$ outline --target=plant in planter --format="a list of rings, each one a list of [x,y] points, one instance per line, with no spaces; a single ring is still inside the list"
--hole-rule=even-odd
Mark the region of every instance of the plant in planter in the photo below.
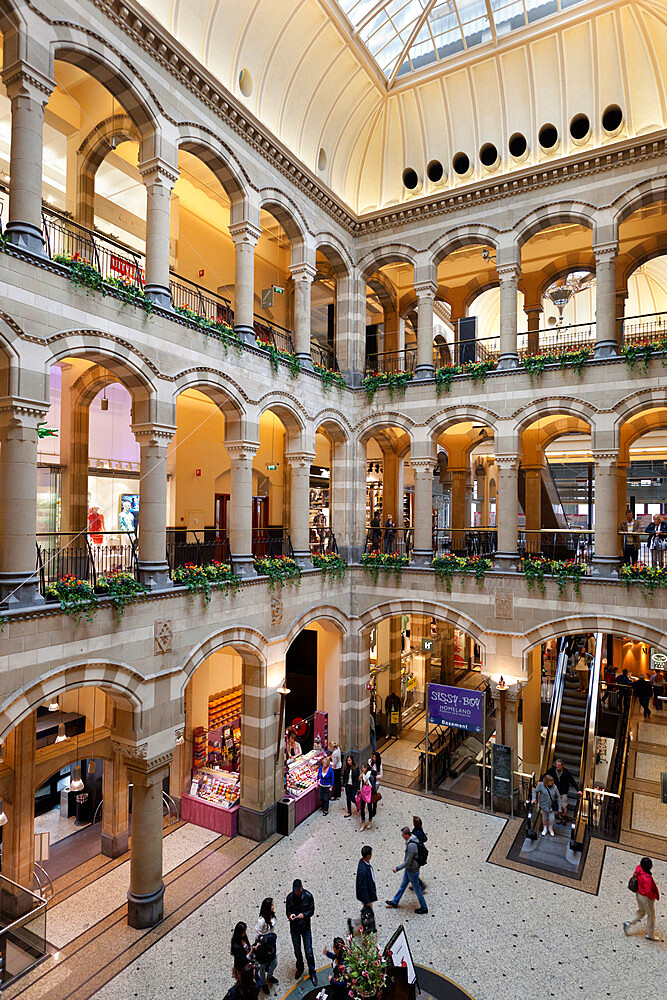
[[[346,388],[346,384],[343,375],[339,372],[314,362],[313,368],[320,376],[324,391],[328,390],[331,386],[336,385],[339,390]]]
[[[85,288],[89,291],[98,291],[105,295],[104,282],[100,272],[76,252],[70,255],[66,254],[56,254],[52,259],[68,268],[68,275],[71,282],[76,285]]]
[[[524,367],[529,373],[532,381],[534,377],[541,376],[547,365],[559,364],[563,371],[569,368],[575,370],[577,375],[581,376],[586,364],[594,356],[594,350],[590,345],[582,348],[567,350],[559,353],[551,352],[543,352],[526,356],[523,360]]]
[[[620,353],[625,359],[627,365],[630,370],[634,369],[640,363],[645,372],[648,368],[649,361],[653,354],[667,352],[667,336],[645,341],[640,343],[625,345],[621,348]],[[663,357],[663,366],[667,366],[667,360]]]
[[[148,591],[146,587],[135,579],[131,574],[123,571],[116,571],[111,573],[98,577],[96,589],[100,595],[110,597],[117,620],[122,618],[126,606]]]
[[[174,311],[195,325],[207,335],[217,337],[225,349],[225,354],[230,345],[235,346],[240,356],[243,349],[242,341],[234,329],[224,322],[212,321],[200,315],[185,305],[174,306]]]
[[[580,593],[580,578],[586,574],[587,567],[585,563],[572,559],[566,560],[550,559],[540,556],[527,555],[521,559],[521,568],[531,590],[536,585],[543,594],[545,590],[544,576],[551,576],[555,578],[559,588],[559,596],[562,596],[568,583],[572,582],[576,594]]]
[[[312,557],[312,561],[314,566],[322,571],[324,578],[328,575],[335,579],[341,580],[345,575],[348,569],[348,564],[336,553],[328,554],[317,554]]]
[[[397,580],[399,579],[403,570],[409,563],[409,556],[396,553],[382,553],[375,551],[368,553],[364,553],[361,558],[361,562],[362,568],[370,574],[374,582],[377,582],[380,572],[388,574],[393,573]]]
[[[388,975],[388,961],[384,958],[377,942],[377,935],[373,933],[361,933],[349,938],[345,946],[343,954],[344,968],[344,976],[349,986],[350,997],[366,1000],[380,995],[387,981]]]
[[[452,580],[455,573],[459,573],[462,579],[471,572],[474,576],[477,583],[482,583],[486,572],[492,569],[492,559],[482,556],[465,556],[447,555],[434,558],[431,565],[435,572],[436,578],[445,580],[449,592],[452,587]]]
[[[379,388],[387,387],[391,399],[397,391],[402,397],[405,393],[407,384],[414,378],[414,371],[399,371],[390,373],[382,372],[372,372],[363,379],[362,383],[365,389],[369,403],[373,400],[375,394]]]
[[[61,610],[71,618],[77,627],[83,615],[87,621],[92,621],[98,606],[98,599],[92,586],[85,581],[78,578],[71,574],[66,574],[55,583],[50,585],[47,589],[47,596],[57,600],[60,604]]]
[[[667,587],[667,567],[651,566],[638,562],[633,564],[624,564],[620,570],[620,576],[628,590],[634,584],[640,586],[648,598],[652,597],[657,589]]]
[[[436,391],[438,396],[444,387],[448,392],[454,377],[458,375],[466,376],[472,379],[473,383],[484,382],[488,373],[494,369],[495,365],[493,361],[485,361],[483,362],[467,362],[463,364],[447,365],[436,369],[435,373]]]
[[[294,559],[283,555],[274,557],[255,558],[254,567],[257,574],[269,577],[269,588],[273,590],[276,585],[283,586],[289,582],[300,582],[301,571]]]
[[[301,370],[301,361],[292,353],[276,347],[272,342],[257,338],[256,341],[258,346],[266,350],[269,355],[274,373],[277,374],[279,370],[279,362],[282,360],[288,362],[289,372],[291,377],[296,377]]]
[[[106,283],[118,293],[123,301],[128,304],[143,308],[149,317],[152,313],[154,308],[154,304],[151,299],[147,297],[143,289],[131,281],[128,276],[122,276],[120,277],[113,277],[106,279]]]
[[[175,583],[184,585],[190,594],[201,593],[205,606],[210,603],[213,588],[222,587],[236,591],[241,585],[241,580],[235,574],[231,565],[214,560],[209,564],[201,566],[189,563],[174,570],[171,577]]]

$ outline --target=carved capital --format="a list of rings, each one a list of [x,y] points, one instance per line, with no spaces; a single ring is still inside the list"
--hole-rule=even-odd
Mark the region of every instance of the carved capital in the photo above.
[[[595,258],[596,266],[607,264],[615,263],[618,252],[618,245],[615,241],[611,243],[601,244],[593,247],[593,250]]]
[[[309,470],[314,461],[315,455],[307,453],[296,453],[292,454],[286,454],[285,459],[289,464],[293,471],[300,470]]]
[[[421,282],[415,282],[413,287],[418,299],[429,299],[434,300],[437,292],[437,283],[432,281],[423,281]]]
[[[498,467],[499,471],[517,471],[520,463],[520,456],[515,454],[511,454],[507,455],[495,455],[495,462]]]
[[[43,421],[51,405],[45,402],[6,397],[0,400],[0,427],[22,427],[27,430],[31,430],[36,432],[38,424]]]
[[[132,424],[131,429],[137,441],[141,445],[153,445],[166,447],[172,439],[176,431],[176,427],[171,425],[166,425],[151,423],[145,423],[143,424]]]
[[[6,88],[8,96],[11,100],[18,98],[26,98],[43,105],[47,103],[55,87],[55,81],[33,67],[21,62],[16,62],[4,68],[2,74],[2,80]]]
[[[596,465],[615,464],[618,459],[618,451],[613,449],[606,450],[592,450],[592,458]]]
[[[137,165],[145,186],[156,185],[171,190],[178,179],[179,175],[178,168],[168,162],[160,157],[153,157]]]
[[[225,447],[230,459],[231,464],[241,464],[245,462],[252,462],[259,449],[259,443],[244,441],[238,441],[236,442],[226,442]]]
[[[294,281],[304,281],[310,283],[313,281],[317,273],[316,267],[311,264],[306,262],[302,262],[294,265],[290,265],[290,272]]]
[[[249,222],[245,221],[228,226],[228,229],[235,246],[244,245],[255,247],[261,235],[261,229]]]
[[[416,475],[427,476],[432,476],[436,464],[434,460],[429,458],[412,458],[410,461]]]
[[[500,283],[518,282],[521,272],[520,264],[515,262],[504,264],[496,265],[496,269],[498,277]]]

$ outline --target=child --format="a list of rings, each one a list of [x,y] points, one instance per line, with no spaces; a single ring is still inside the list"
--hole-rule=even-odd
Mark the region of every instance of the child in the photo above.
[[[345,977],[344,954],[345,943],[343,939],[339,937],[335,937],[333,941],[333,951],[330,951],[325,948],[322,953],[332,961],[332,974],[329,978],[329,982],[335,991],[335,996],[341,999],[348,996],[348,986]]]

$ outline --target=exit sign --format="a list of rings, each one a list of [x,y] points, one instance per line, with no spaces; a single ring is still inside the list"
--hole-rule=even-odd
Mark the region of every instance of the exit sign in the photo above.
[[[267,464],[265,468],[269,471],[273,471],[277,470],[278,466],[278,462],[274,464]]]

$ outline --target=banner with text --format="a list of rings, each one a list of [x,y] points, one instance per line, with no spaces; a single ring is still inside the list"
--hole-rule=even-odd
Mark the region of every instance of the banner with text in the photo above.
[[[481,732],[483,728],[483,691],[446,686],[432,683],[429,690],[429,723],[463,729],[475,732]]]

